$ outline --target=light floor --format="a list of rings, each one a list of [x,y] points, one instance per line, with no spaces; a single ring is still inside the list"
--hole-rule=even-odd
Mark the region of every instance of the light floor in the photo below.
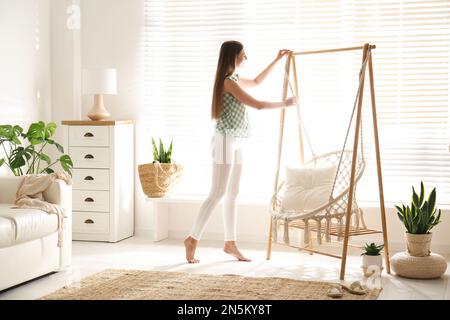
[[[222,242],[214,241],[201,241],[198,251],[199,264],[187,264],[184,260],[184,247],[181,240],[167,240],[156,243],[145,237],[133,237],[117,243],[85,242],[73,241],[73,257],[72,266],[65,271],[48,275],[0,293],[0,300],[17,299],[36,299],[53,292],[66,285],[75,285],[76,280],[108,268],[119,269],[134,269],[215,274],[234,274],[264,277],[269,276],[320,281],[338,282],[340,265],[340,260],[316,254],[312,255],[290,248],[278,245],[274,246],[271,261],[266,260],[266,244],[242,243],[238,245],[247,256],[253,259],[252,262],[239,262],[222,252]],[[383,272],[381,280],[382,291],[378,299],[450,299],[450,267],[441,279],[433,280],[416,280],[406,279],[387,274]],[[346,281],[361,280],[365,281],[360,268],[361,257],[356,253],[348,258]]]

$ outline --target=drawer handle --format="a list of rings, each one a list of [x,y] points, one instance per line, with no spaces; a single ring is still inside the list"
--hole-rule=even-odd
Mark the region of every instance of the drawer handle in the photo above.
[[[83,222],[86,224],[94,224],[94,221],[92,219],[88,219]]]
[[[94,134],[90,133],[92,132],[88,132],[84,134],[84,137],[94,137]]]
[[[88,202],[94,202],[94,199],[90,197],[87,198],[83,201]]]
[[[90,154],[87,154],[87,156],[86,154],[84,158],[87,159],[94,159],[94,156]]]
[[[83,179],[85,180],[88,181],[92,181],[95,179],[91,176],[87,176]]]

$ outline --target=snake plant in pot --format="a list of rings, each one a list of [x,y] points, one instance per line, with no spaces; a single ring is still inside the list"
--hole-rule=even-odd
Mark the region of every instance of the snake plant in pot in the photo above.
[[[143,191],[148,197],[162,197],[173,189],[178,183],[182,175],[183,167],[172,160],[172,155],[173,141],[171,141],[170,146],[166,149],[161,139],[159,139],[159,148],[152,137],[153,155],[154,159],[152,163],[142,164],[138,166],[140,180]]]
[[[424,183],[422,181],[420,195],[416,193],[414,186],[412,189],[413,192],[411,206],[396,206],[398,218],[400,219],[406,228],[407,252],[412,256],[422,257],[430,255],[430,245],[432,236],[431,229],[441,222],[441,210],[436,208],[436,189],[434,188],[426,200]]]

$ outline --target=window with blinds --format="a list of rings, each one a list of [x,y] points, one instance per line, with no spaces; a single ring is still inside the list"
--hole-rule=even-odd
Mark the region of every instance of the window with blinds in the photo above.
[[[450,2],[435,0],[414,1],[324,0],[289,0],[269,1],[263,0],[155,1],[145,0],[145,119],[153,137],[161,137],[164,142],[174,141],[173,159],[185,166],[184,176],[176,192],[182,194],[207,195],[211,181],[211,139],[214,129],[210,116],[212,89],[220,45],[227,40],[239,40],[244,44],[248,59],[244,68],[238,71],[241,77],[253,78],[274,59],[279,49],[301,51],[363,45],[368,42],[377,46],[373,53],[377,105],[385,195],[387,202],[409,201],[412,184],[418,187],[422,179],[429,188],[436,187],[440,204],[450,204],[450,127],[449,123],[450,55]],[[356,90],[362,52],[351,52],[301,56],[297,60],[300,93],[299,100],[306,128],[316,153],[339,150],[342,146]],[[273,189],[277,150],[279,119],[279,110],[259,110],[249,108],[253,134],[246,144],[240,196],[270,200]],[[367,74],[364,104],[364,152],[368,163],[365,175],[359,186],[357,196],[361,201],[378,201],[370,112],[370,99]],[[298,164],[299,158],[295,108],[287,108],[283,164]],[[281,100],[284,61],[280,61],[266,81],[259,88],[248,91],[258,99],[277,101]]]

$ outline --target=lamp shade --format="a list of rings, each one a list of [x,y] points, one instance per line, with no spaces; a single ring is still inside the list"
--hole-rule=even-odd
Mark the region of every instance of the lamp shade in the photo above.
[[[117,94],[117,78],[116,69],[106,68],[108,69],[94,68],[89,69],[84,69],[82,77],[82,88],[83,94]]]

